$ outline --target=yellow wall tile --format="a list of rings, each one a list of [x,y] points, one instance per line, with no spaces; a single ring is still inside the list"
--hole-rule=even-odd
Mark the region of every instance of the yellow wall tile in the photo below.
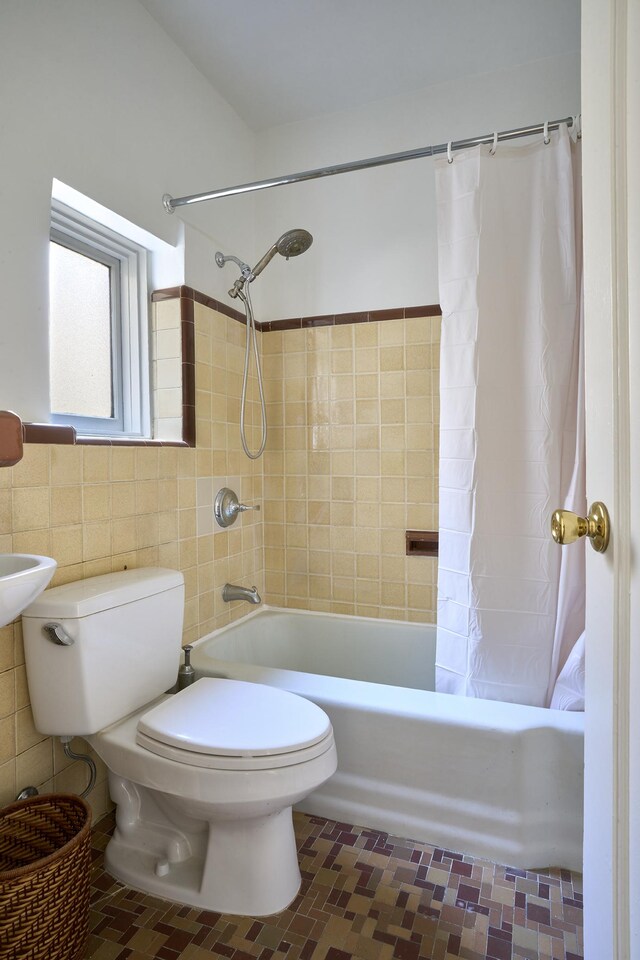
[[[270,426],[268,449],[260,462],[248,462],[239,443],[239,417],[245,330],[240,323],[196,303],[199,438],[198,449],[27,445],[22,463],[0,473],[0,550],[49,553],[59,561],[54,584],[146,563],[179,568],[185,573],[188,592],[183,643],[246,614],[246,605],[222,603],[221,586],[230,579],[256,586],[267,601],[294,607],[370,616],[434,619],[436,559],[405,557],[404,524],[433,529],[437,520],[437,411],[439,318],[427,318],[332,326],[260,335]],[[28,782],[82,786],[74,765],[54,768],[51,741],[33,742],[19,621],[0,630],[0,782],[10,784],[10,797]],[[262,513],[242,517],[231,531],[196,537],[197,477],[235,483],[244,501],[261,503]],[[260,416],[255,377],[251,376],[247,414],[251,444],[258,445]],[[178,301],[162,304],[159,323],[171,334],[178,316]],[[106,783],[103,776],[94,797],[106,809]],[[16,755],[16,725],[21,749]]]
[[[12,514],[12,525],[14,531],[32,530],[49,526],[50,518],[49,487],[20,487],[13,489]]]
[[[75,445],[52,445],[51,449],[51,484],[54,486],[68,484],[80,484],[83,479],[83,448]]]
[[[111,448],[104,446],[83,446],[83,481],[86,483],[108,482],[111,478]]]
[[[15,733],[16,721],[15,712],[10,715],[0,719],[0,764],[4,765],[8,761],[15,757]]]

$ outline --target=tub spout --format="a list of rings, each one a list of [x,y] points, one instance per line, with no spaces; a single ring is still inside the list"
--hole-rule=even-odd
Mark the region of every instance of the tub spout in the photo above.
[[[255,586],[249,588],[234,584],[226,583],[223,588],[222,595],[224,602],[230,602],[236,600],[245,600],[253,604],[257,604],[261,603],[261,598]]]

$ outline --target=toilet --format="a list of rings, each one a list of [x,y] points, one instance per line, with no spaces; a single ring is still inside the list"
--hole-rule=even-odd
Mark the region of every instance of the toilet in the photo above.
[[[175,684],[180,658],[184,595],[183,575],[170,569],[147,568],[104,575],[48,589],[22,613],[27,675],[35,726],[43,735],[85,737],[108,767],[110,795],[116,804],[116,828],[105,852],[105,867],[114,877],[137,890],[220,913],[263,916],[285,909],[295,897],[301,884],[292,819],[292,807],[327,780],[337,769],[336,749],[330,719],[318,706],[289,692],[259,684],[205,677],[172,696],[165,692]]]

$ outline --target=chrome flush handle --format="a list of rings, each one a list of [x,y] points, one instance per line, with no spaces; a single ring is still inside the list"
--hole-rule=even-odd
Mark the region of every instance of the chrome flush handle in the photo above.
[[[42,629],[50,641],[58,645],[69,646],[74,644],[74,639],[67,634],[61,624],[54,622],[48,622],[43,625]]]

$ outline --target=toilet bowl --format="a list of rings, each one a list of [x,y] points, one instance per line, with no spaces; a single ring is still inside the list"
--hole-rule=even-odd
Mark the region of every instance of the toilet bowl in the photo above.
[[[158,569],[145,569],[98,577],[46,591],[22,616],[27,672],[36,729],[49,735],[86,736],[109,770],[109,789],[116,806],[116,828],[105,853],[105,866],[113,876],[136,889],[216,912],[261,916],[280,911],[294,899],[301,884],[292,819],[292,807],[332,776],[337,764],[333,732],[328,717],[319,707],[293,694],[264,685],[205,677],[173,696],[162,693],[175,682],[179,659],[184,588],[181,573]],[[70,643],[60,644],[52,640],[51,622],[58,624]]]

